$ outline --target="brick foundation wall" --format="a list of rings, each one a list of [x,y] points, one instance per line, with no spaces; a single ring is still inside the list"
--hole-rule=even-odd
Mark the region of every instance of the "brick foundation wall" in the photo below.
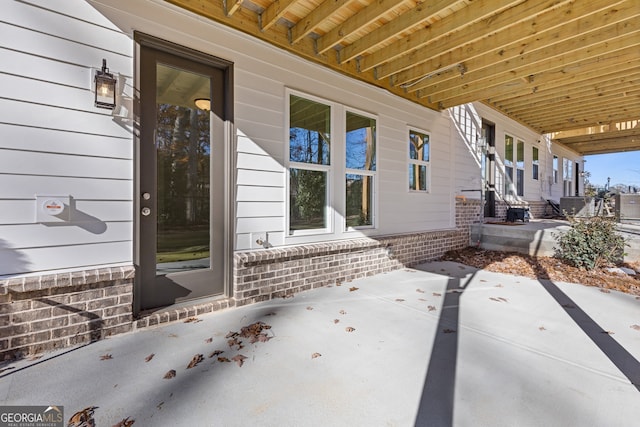
[[[0,361],[16,359],[53,350],[90,342],[132,330],[185,319],[218,310],[291,295],[304,290],[345,282],[437,259],[447,251],[467,247],[470,241],[470,224],[481,221],[481,202],[474,200],[456,200],[456,229],[449,230],[355,239],[235,253],[233,259],[233,289],[230,298],[195,301],[188,306],[172,307],[150,313],[143,313],[135,320],[132,314],[134,267],[105,268],[29,277],[0,279]]]
[[[302,291],[329,285],[335,285],[405,267],[409,267],[441,257],[447,251],[467,247],[470,243],[469,225],[480,221],[481,201],[466,201],[456,200],[456,230],[439,231],[328,242],[295,247],[277,248],[247,252],[242,252],[234,254],[234,270],[233,297],[237,305],[244,305],[280,297],[287,297]]]
[[[0,361],[20,358],[30,355],[98,340],[112,335],[130,331],[132,327],[132,308],[134,271],[133,267],[119,267],[26,277],[0,280]]]

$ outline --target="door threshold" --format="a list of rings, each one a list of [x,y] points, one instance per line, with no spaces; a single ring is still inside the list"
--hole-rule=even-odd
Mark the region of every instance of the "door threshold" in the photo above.
[[[136,317],[136,328],[141,328],[183,320],[183,321],[200,315],[217,311],[236,306],[235,300],[225,295],[214,296],[206,297],[180,302],[167,306],[141,311]]]

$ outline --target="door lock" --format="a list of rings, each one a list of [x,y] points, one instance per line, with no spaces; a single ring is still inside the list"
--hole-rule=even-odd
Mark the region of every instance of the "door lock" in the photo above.
[[[144,207],[143,209],[142,207],[141,214],[144,216],[149,216],[151,212],[151,209],[148,207]]]

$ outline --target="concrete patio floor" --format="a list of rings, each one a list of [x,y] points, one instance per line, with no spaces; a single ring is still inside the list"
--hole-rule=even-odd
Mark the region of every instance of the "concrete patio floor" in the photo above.
[[[579,426],[637,426],[640,417],[640,301],[634,296],[571,284],[549,282],[476,270],[453,262],[433,262],[419,266],[277,300],[200,316],[197,322],[182,322],[130,333],[74,349],[0,366],[0,405],[63,405],[66,421],[75,412],[94,405],[96,426],[111,426],[128,416],[137,426]],[[253,343],[241,337],[243,349],[229,348],[227,334],[259,321],[272,327],[261,331],[272,339]],[[239,353],[246,357],[243,364],[219,361],[218,357],[231,358]],[[199,353],[205,359],[189,370],[186,365]],[[169,370],[176,370],[175,378],[163,379]],[[225,352],[210,358],[215,349]]]

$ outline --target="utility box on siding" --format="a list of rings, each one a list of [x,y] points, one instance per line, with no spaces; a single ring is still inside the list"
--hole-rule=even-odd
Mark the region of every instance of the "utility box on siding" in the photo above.
[[[640,194],[616,194],[615,199],[615,209],[616,217],[619,222],[632,221],[640,221]]]
[[[590,197],[560,197],[560,210],[562,214],[567,215],[571,215],[579,217],[588,217],[593,216],[595,211],[594,207],[595,207],[594,199]]]

